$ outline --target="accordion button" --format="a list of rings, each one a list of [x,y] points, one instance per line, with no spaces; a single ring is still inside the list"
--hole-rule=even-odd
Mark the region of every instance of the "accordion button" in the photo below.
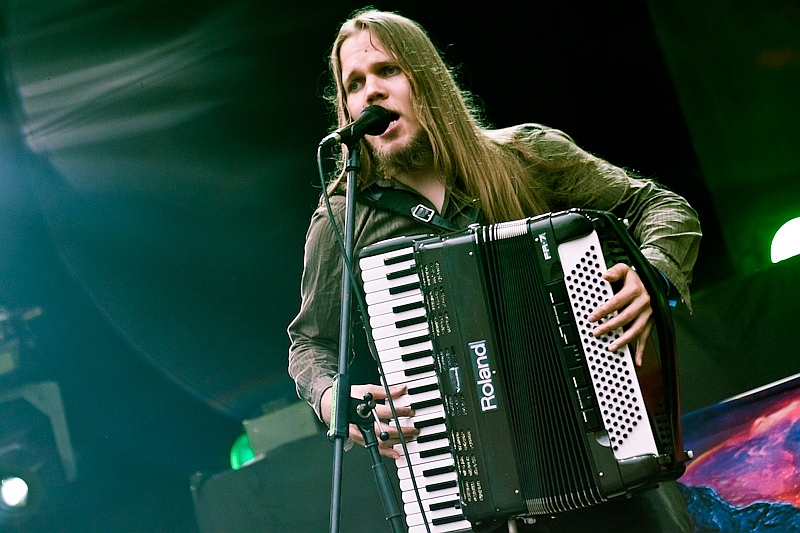
[[[601,422],[599,414],[597,410],[593,408],[582,410],[583,418],[588,430],[596,430],[601,428]]]
[[[587,387],[588,382],[587,377],[582,367],[577,367],[570,370],[570,375],[572,379],[574,386],[579,389],[583,387]]]

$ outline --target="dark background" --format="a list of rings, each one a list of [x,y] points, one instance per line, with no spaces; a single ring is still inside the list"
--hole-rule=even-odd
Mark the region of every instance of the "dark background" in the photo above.
[[[79,477],[22,529],[74,531],[194,531],[197,527],[188,482],[194,472],[223,472],[242,423],[294,398],[293,384],[286,373],[286,327],[297,310],[304,233],[319,193],[314,149],[333,123],[322,96],[327,80],[326,54],[340,22],[362,4],[347,2],[277,4],[246,0],[28,1],[2,1],[2,68],[6,85],[0,105],[0,302],[23,345],[20,368],[0,377],[0,391],[48,378],[60,384]],[[677,310],[685,411],[692,410],[798,372],[787,316],[797,298],[797,260],[773,267],[769,261],[769,238],[784,221],[800,215],[800,132],[800,7],[792,1],[746,2],[615,2],[611,5],[574,1],[547,3],[374,2],[377,8],[396,10],[422,23],[495,127],[535,121],[567,131],[584,149],[658,180],[687,198],[698,211],[705,232],[693,285],[696,313]],[[3,442],[25,428],[8,421]],[[327,497],[311,502],[297,505],[327,508]],[[25,311],[41,308],[41,316],[26,321]]]

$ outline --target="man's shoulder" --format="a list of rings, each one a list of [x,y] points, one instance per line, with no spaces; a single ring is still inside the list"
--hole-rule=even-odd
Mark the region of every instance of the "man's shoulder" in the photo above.
[[[560,142],[573,142],[571,138],[567,134],[560,130],[552,127],[537,123],[523,123],[512,126],[503,128],[483,130],[487,137],[500,144],[508,145],[522,142],[530,145],[534,145],[539,143]]]

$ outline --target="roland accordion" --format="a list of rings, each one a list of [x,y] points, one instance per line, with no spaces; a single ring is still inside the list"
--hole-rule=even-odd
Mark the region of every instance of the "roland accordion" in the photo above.
[[[406,445],[407,454],[396,463],[409,531],[457,531],[514,517],[548,515],[593,506],[681,476],[686,459],[680,429],[675,345],[671,316],[663,291],[664,281],[642,256],[623,223],[609,212],[572,210],[505,223],[473,226],[457,233],[393,238],[364,248],[359,254],[368,324],[386,384],[407,384],[408,392],[394,404],[412,406],[419,437]],[[650,293],[655,322],[642,367],[636,366],[628,346],[611,353],[607,347],[622,330],[595,338],[587,315],[613,295],[615,289],[601,275],[616,262],[633,266]]]

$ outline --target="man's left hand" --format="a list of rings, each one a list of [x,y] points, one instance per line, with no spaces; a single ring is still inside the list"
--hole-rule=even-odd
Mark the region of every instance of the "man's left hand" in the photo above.
[[[603,274],[603,278],[612,283],[621,282],[621,288],[613,297],[593,311],[588,318],[589,322],[598,324],[592,333],[596,338],[621,327],[625,328],[623,334],[609,345],[608,350],[614,352],[629,343],[635,354],[634,358],[637,366],[641,366],[646,341],[652,330],[654,323],[650,297],[636,271],[626,264],[619,263],[615,265]],[[598,322],[615,311],[619,311],[617,315],[601,323]]]

